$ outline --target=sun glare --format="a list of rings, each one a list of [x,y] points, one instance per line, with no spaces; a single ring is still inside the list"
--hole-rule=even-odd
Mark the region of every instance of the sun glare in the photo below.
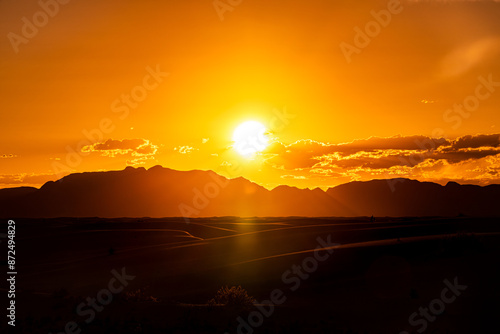
[[[255,153],[263,151],[268,145],[268,139],[266,135],[266,127],[262,124],[256,121],[248,121],[239,125],[234,131],[232,139],[234,143],[233,148],[241,155],[245,157],[252,157]]]

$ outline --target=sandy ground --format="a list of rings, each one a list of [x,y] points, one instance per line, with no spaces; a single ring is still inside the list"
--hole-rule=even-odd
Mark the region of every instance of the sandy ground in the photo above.
[[[16,219],[17,279],[16,285],[17,325],[14,333],[63,333],[68,322],[75,321],[82,333],[239,333],[266,333],[427,333],[500,333],[498,322],[500,289],[500,225],[498,219],[448,218],[379,218],[373,223],[367,218],[350,219],[334,218],[226,218],[193,219],[188,224],[182,219],[131,219],[75,219],[69,218],[32,220]],[[284,301],[262,316],[263,311],[234,309],[229,307],[209,307],[206,303],[220,287],[242,285],[265,310],[274,291],[280,291]],[[94,299],[113,279],[112,269],[133,276],[121,292],[112,295],[112,300],[87,324],[88,316],[81,316],[75,308],[89,297]],[[413,313],[432,304],[437,307],[447,280],[453,284],[455,278],[464,289],[436,315],[413,326],[408,319]],[[130,298],[130,292],[144,291],[139,299]],[[249,325],[241,327],[239,316]],[[414,321],[426,318],[418,314]],[[7,294],[4,284],[1,293]]]

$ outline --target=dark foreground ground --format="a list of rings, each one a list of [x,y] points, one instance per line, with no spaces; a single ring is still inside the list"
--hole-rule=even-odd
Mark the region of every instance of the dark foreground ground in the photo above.
[[[368,218],[351,219],[283,218],[251,219],[230,218],[196,219],[187,224],[183,219],[80,219],[69,218],[32,220],[16,219],[16,328],[7,325],[7,285],[2,282],[2,332],[29,333],[276,333],[500,333],[500,219],[461,218],[378,218],[374,223]],[[243,286],[256,301],[256,306],[245,308],[234,306],[214,306],[207,303],[221,286]],[[1,271],[6,275],[7,239],[2,235]],[[8,220],[3,220],[1,233],[6,233]]]

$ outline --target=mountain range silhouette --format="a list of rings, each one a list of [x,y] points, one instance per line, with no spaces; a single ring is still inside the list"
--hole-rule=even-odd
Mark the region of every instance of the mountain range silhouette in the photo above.
[[[373,215],[398,217],[409,216],[500,216],[500,185],[476,186],[450,182],[444,186],[435,183],[404,179],[373,180],[363,182],[355,181],[327,189],[301,189],[283,185],[270,190],[243,178],[228,179],[211,171],[180,171],[157,166],[148,169],[128,167],[121,171],[93,172],[71,174],[57,181],[46,182],[40,189],[29,187],[0,189],[0,216],[7,218],[97,217],[109,218],[124,217],[156,217],[269,216],[305,216],[316,217],[329,216],[348,217]]]

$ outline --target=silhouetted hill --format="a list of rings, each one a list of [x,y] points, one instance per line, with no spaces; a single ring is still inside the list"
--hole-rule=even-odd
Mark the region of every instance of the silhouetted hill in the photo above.
[[[13,188],[1,189],[0,192],[0,201],[2,201],[12,199],[21,196],[36,192],[39,189],[32,187],[16,187],[18,188]]]
[[[375,180],[364,182],[352,182],[328,189],[327,193],[333,198],[353,208],[353,215],[367,215],[371,213],[376,216],[455,216],[460,214],[470,216],[496,216],[500,215],[499,201],[500,197],[500,185],[491,185],[483,187],[474,185],[460,185],[454,182],[449,182],[445,187],[435,183],[404,179],[393,179],[389,180]],[[390,181],[394,189],[389,185]]]
[[[106,217],[231,216],[371,216],[455,216],[459,214],[474,216],[499,216],[500,212],[498,204],[500,185],[492,185],[485,187],[458,184],[451,182],[444,186],[433,183],[402,179],[347,183],[324,191],[320,189],[313,190],[282,186],[269,190],[243,178],[228,179],[211,171],[179,171],[156,166],[149,169],[128,167],[121,171],[98,172],[71,174],[55,182],[48,182],[39,189],[25,187],[0,190],[0,211],[2,217]]]

